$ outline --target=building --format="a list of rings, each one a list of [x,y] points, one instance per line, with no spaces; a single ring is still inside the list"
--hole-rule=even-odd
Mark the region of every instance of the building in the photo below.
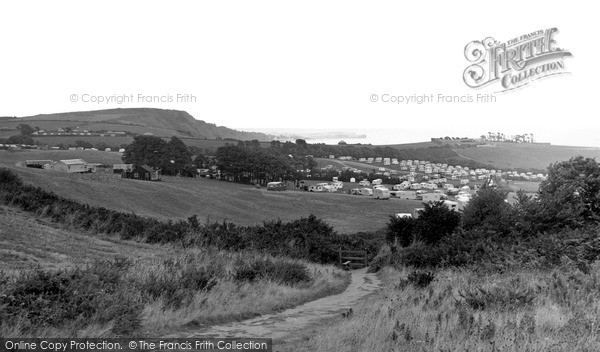
[[[47,167],[43,167],[46,169],[50,169],[56,171],[64,172],[69,173],[81,173],[96,172],[96,164],[90,164],[82,159],[69,159],[65,160],[60,160],[51,164],[47,164]]]
[[[44,167],[44,165],[50,164],[54,161],[50,160],[26,160],[26,167],[34,168],[38,168],[43,169]]]
[[[138,165],[133,167],[130,171],[122,174],[122,177],[131,179],[151,181],[159,181],[161,178],[161,173],[160,169],[156,169],[156,170],[151,167],[147,165]]]
[[[128,172],[133,170],[133,164],[114,164],[113,167],[113,173],[119,173]]]

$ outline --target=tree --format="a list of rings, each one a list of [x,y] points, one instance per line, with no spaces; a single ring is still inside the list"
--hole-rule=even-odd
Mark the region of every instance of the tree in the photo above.
[[[170,175],[180,175],[189,173],[188,169],[192,166],[191,153],[183,142],[177,137],[173,136],[169,142],[163,147],[160,156],[160,164],[157,166],[161,168],[163,174]]]
[[[306,148],[307,146],[307,142],[303,139],[296,139],[295,144],[302,148]]]
[[[29,136],[21,135],[10,136],[6,141],[6,144],[17,144],[34,145],[35,141]]]
[[[588,222],[595,222],[600,220],[600,167],[595,159],[578,156],[567,161],[559,162],[549,166],[547,179],[540,184],[539,193],[539,221],[547,226],[551,225],[557,227],[579,227]]]
[[[125,151],[122,157],[123,162],[138,165],[148,165],[154,167],[160,167],[162,164],[161,159],[161,155],[165,150],[167,143],[159,137],[153,136],[136,136],[130,145],[126,146]]]
[[[466,230],[470,230],[476,228],[482,228],[485,230],[492,230],[498,233],[509,233],[514,223],[513,211],[511,205],[506,202],[507,192],[498,189],[494,187],[484,187],[475,195],[471,199],[463,210],[462,219],[462,227]]]
[[[347,145],[347,144],[344,140],[340,140],[338,143],[338,145]]]
[[[26,136],[31,136],[35,130],[34,128],[27,124],[19,124],[17,127],[17,128],[20,132],[21,135]]]
[[[414,238],[413,232],[415,227],[416,219],[409,217],[401,217],[391,216],[390,219],[391,219],[387,226],[386,233],[386,239],[390,245],[394,248],[398,245],[404,247],[408,246],[413,242]]]
[[[416,221],[414,230],[416,238],[428,244],[434,244],[438,242],[443,238],[453,233],[459,225],[461,220],[461,214],[448,208],[442,201],[429,204],[425,204],[425,209],[420,214]]]
[[[74,144],[76,148],[77,147],[80,147],[88,149],[89,148],[93,148],[93,145],[90,143],[86,141],[80,140],[76,140]]]

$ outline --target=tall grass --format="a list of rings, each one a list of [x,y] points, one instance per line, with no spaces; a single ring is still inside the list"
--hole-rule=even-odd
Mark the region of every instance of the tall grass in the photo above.
[[[415,269],[407,268],[394,269],[387,266],[381,273],[388,285],[384,290],[358,307],[350,317],[340,319],[323,330],[321,334],[303,346],[310,350],[321,351],[526,351],[596,351],[600,346],[600,262],[595,262],[587,274],[574,267],[563,267],[548,271],[517,270],[510,273],[485,273],[472,269],[444,269],[437,272],[433,281],[424,287],[414,284],[405,284]]]
[[[114,336],[155,336],[168,333],[187,324],[205,324],[220,322],[272,312],[343,290],[348,281],[348,274],[332,267],[312,264],[303,261],[275,258],[254,252],[234,253],[208,249],[187,249],[169,259],[132,261],[124,259],[94,262],[85,266],[51,271],[39,268],[11,277],[0,275],[0,336],[62,337],[69,336],[101,337]],[[276,271],[262,273],[251,280],[236,277],[235,273],[257,263],[269,263],[277,267]]]

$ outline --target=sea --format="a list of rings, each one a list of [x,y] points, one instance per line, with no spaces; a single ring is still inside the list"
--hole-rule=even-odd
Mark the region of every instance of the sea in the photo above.
[[[282,128],[235,128],[242,131],[261,132],[279,136],[281,141],[289,140],[294,141],[299,138],[303,138],[309,143],[337,144],[342,140],[348,144],[357,144],[388,145],[427,142],[434,138],[455,137],[479,139],[481,135],[487,134],[487,130],[482,130],[481,126],[458,125],[460,126],[429,126],[425,127],[413,126],[405,128],[370,128],[358,129],[354,128],[324,129]],[[534,133],[536,142],[547,143],[554,145],[587,147],[596,148],[600,147],[600,131],[596,129],[585,129],[580,127],[572,129],[559,129],[543,126],[533,131],[522,131],[514,127],[509,131],[501,131],[507,134]]]

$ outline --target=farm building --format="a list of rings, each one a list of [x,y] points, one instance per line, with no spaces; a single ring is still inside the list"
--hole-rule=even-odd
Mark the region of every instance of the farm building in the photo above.
[[[35,168],[39,168],[43,169],[44,167],[44,165],[50,164],[54,161],[50,160],[26,160],[26,167]]]
[[[128,172],[132,170],[133,170],[133,164],[114,164],[113,167],[113,173],[119,173]]]
[[[160,168],[156,170],[149,166],[145,165],[137,165],[139,166],[134,166],[132,170],[123,174],[122,174],[124,178],[140,180],[155,181],[159,181],[161,178],[161,173]]]
[[[81,173],[96,172],[96,164],[90,164],[82,159],[69,159],[65,160],[59,160],[58,162],[54,162],[50,164],[46,164],[43,168],[61,172],[72,173]]]

